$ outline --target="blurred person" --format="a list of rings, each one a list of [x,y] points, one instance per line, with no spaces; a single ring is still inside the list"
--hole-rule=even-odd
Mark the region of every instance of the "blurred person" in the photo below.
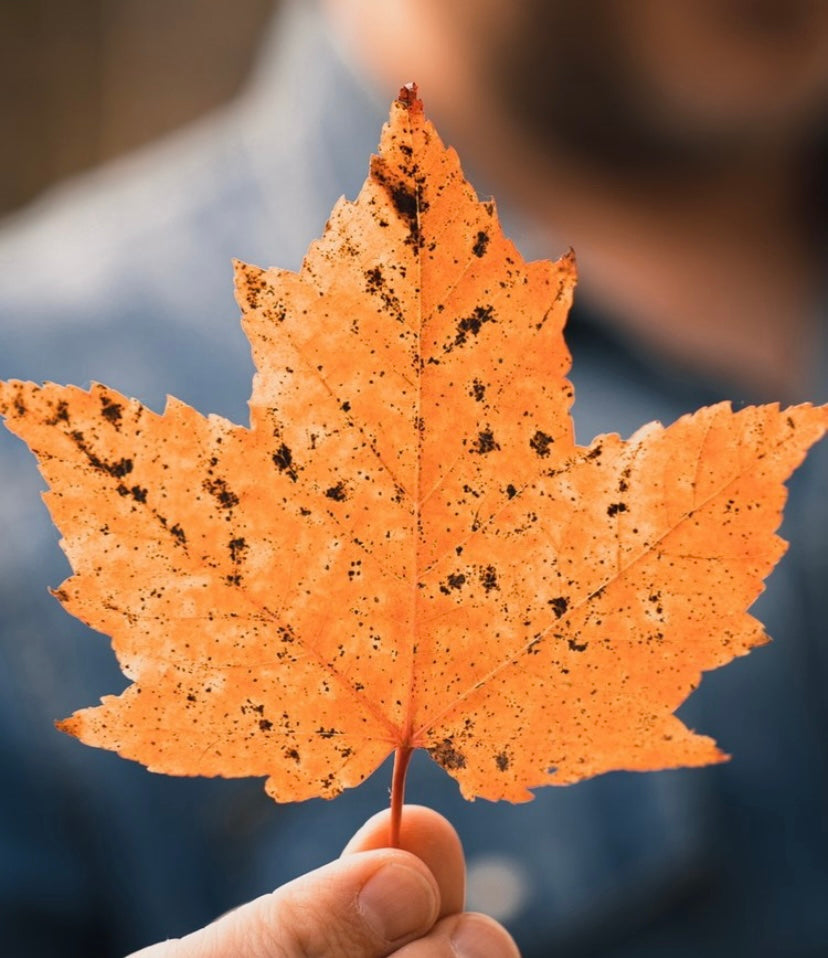
[[[330,0],[322,5],[296,2],[286,5],[247,94],[209,122],[73,184],[8,223],[0,240],[0,376],[79,383],[100,379],[159,410],[168,392],[199,408],[244,423],[252,368],[233,304],[229,259],[296,268],[339,194],[356,195],[391,98],[403,81],[416,78],[443,138],[455,146],[477,191],[495,194],[509,234],[527,258],[576,248],[582,277],[568,330],[579,442],[605,430],[627,434],[653,417],[666,421],[714,401],[826,400],[823,167],[828,6],[816,0],[637,0],[477,2]],[[793,545],[754,610],[776,642],[708,676],[680,714],[690,726],[714,736],[733,760],[713,768],[642,775],[612,773],[567,789],[542,788],[529,806],[468,804],[434,763],[414,761],[408,794],[446,814],[460,831],[468,861],[469,907],[490,912],[512,931],[526,958],[536,955],[817,955],[828,941],[828,851],[824,613],[827,451],[823,444],[795,477],[783,533]],[[91,635],[42,592],[68,574],[38,495],[30,457],[16,439],[1,436],[0,556],[0,761],[7,784],[0,794],[0,922],[8,955],[113,955],[203,926],[216,915],[329,860],[369,812],[386,804],[387,767],[330,806],[320,801],[276,807],[253,781],[169,779],[59,736],[50,721],[125,685],[104,639]]]

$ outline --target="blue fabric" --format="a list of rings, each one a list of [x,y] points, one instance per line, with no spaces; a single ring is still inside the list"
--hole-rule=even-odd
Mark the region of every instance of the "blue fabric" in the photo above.
[[[794,544],[755,610],[777,641],[705,679],[681,713],[690,726],[713,735],[735,758],[716,768],[638,775],[615,773],[566,789],[544,789],[526,806],[463,802],[453,782],[433,763],[417,758],[410,773],[409,798],[439,808],[457,825],[469,855],[474,902],[489,903],[512,881],[513,900],[505,920],[527,955],[678,956],[805,956],[823,954],[828,940],[828,854],[825,684],[828,678],[825,615],[828,448],[821,448],[794,481],[785,532]],[[168,392],[207,412],[244,422],[252,367],[232,296],[230,257],[296,268],[339,194],[356,195],[391,96],[375,99],[340,61],[309,5],[295,3],[249,94],[209,122],[55,194],[5,227],[0,240],[0,376],[73,383],[102,380],[160,410]],[[106,641],[66,615],[46,592],[69,572],[42,504],[32,456],[5,431],[0,437],[0,946],[2,956],[112,956],[199,926],[223,911],[334,857],[364,817],[387,804],[388,768],[337,800],[276,807],[256,782],[166,778],[56,733],[52,721],[125,686]],[[669,421],[703,403],[728,397],[728,384],[700,382],[637,353],[582,310],[572,320],[577,430],[582,442],[602,431],[630,432],[653,417]],[[811,398],[827,400],[824,376]]]

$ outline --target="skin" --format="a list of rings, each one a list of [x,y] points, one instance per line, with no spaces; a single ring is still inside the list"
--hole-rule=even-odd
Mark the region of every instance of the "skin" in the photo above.
[[[815,213],[817,146],[828,97],[828,5],[820,0],[655,0],[588,0],[575,4],[562,0],[388,0],[325,0],[326,11],[352,60],[390,97],[404,80],[416,79],[437,126],[475,170],[475,179],[505,207],[523,208],[538,233],[544,256],[572,246],[578,254],[581,300],[655,353],[746,390],[753,398],[792,401],[812,397],[811,365],[819,335],[816,318],[823,288],[819,213]]]
[[[463,911],[465,866],[459,838],[447,820],[429,808],[406,805],[403,816],[400,849],[386,849],[390,823],[388,810],[375,815],[357,832],[338,859],[222,916],[214,923],[183,938],[154,945],[134,954],[132,958],[289,958],[385,958],[519,958],[516,946],[504,928],[488,917]]]

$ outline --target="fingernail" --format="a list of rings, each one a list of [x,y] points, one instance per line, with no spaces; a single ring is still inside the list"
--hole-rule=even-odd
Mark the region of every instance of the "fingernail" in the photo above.
[[[358,899],[358,907],[365,920],[377,934],[390,943],[406,936],[427,930],[436,919],[438,908],[437,896],[433,887],[421,873],[405,865],[393,863],[385,865],[376,872],[361,889]]]
[[[451,943],[457,958],[519,958],[519,953],[511,937],[504,928],[485,916],[479,915],[464,915],[457,925],[451,937]]]

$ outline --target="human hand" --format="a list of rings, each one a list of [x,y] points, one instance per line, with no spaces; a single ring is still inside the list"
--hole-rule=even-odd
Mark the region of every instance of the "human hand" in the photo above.
[[[463,912],[465,867],[460,840],[447,820],[428,808],[406,805],[402,819],[401,849],[384,848],[389,832],[389,812],[381,812],[369,820],[350,841],[340,858],[226,914],[206,927],[180,939],[157,944],[134,954],[134,958],[346,958],[520,958],[516,947],[505,929],[486,916]]]

